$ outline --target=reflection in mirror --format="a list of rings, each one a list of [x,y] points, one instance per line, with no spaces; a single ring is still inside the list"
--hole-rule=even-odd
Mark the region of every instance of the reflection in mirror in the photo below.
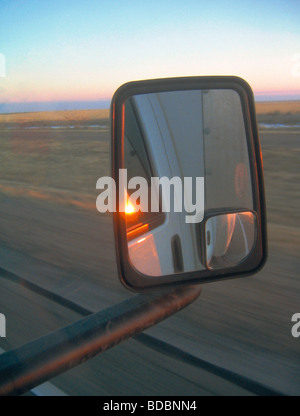
[[[251,211],[253,207],[253,200],[247,140],[243,113],[239,94],[233,90],[187,90],[135,95],[125,101],[124,148],[124,161],[123,166],[127,171],[128,179],[126,217],[129,260],[135,269],[147,276],[161,276],[221,267],[229,267],[242,261],[253,246],[256,222],[252,213],[252,227],[246,222],[246,214],[225,215],[229,211]],[[206,223],[207,233],[211,232],[210,242],[208,236],[204,242],[198,222],[212,209],[224,212],[224,216],[212,218]],[[146,196],[140,197],[141,181],[136,181],[137,177],[143,177],[143,185],[148,185]],[[169,179],[158,187],[154,186],[153,177]],[[205,262],[200,254],[206,246],[207,260]],[[188,188],[187,178],[192,178],[192,187]],[[203,208],[202,217],[197,210],[199,206]],[[196,186],[196,178],[203,178],[201,182]],[[240,245],[235,242],[240,239]]]
[[[254,247],[256,242],[256,222],[255,215],[251,212],[243,212],[239,213],[233,213],[214,216],[208,219],[205,225],[206,251],[206,264],[209,269],[217,269],[228,268],[236,266],[246,259],[249,255]]]

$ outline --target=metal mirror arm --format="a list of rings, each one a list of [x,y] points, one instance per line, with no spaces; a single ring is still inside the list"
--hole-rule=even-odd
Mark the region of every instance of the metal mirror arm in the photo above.
[[[48,380],[78,365],[158,323],[179,311],[197,299],[201,293],[202,288],[198,286],[192,286],[151,294],[139,295],[76,322],[66,327],[25,345],[15,350],[0,355],[0,395],[20,395]]]

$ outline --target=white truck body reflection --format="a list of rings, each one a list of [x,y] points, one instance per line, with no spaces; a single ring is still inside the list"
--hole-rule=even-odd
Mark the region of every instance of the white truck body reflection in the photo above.
[[[145,176],[149,181],[150,176],[172,178],[205,177],[205,210],[214,210],[226,208],[251,210],[253,206],[247,146],[244,123],[239,96],[236,92],[228,90],[200,91],[202,90],[139,95],[130,98],[130,111],[126,105],[125,130],[125,153],[124,168],[128,168],[129,176]],[[210,244],[206,246],[208,261],[202,262],[198,225],[186,222],[186,212],[177,212],[153,213],[143,216],[129,207],[126,216],[128,223],[128,243],[130,262],[140,272],[149,276],[159,276],[204,269],[211,264],[212,257],[216,255],[216,247],[225,256],[237,222],[235,217],[223,222],[224,233],[216,228],[222,222],[211,220],[208,226],[211,239]],[[249,254],[254,243],[242,243],[247,249],[242,252]],[[215,146],[222,146],[223,152],[214,152]],[[161,199],[165,197],[162,192]]]

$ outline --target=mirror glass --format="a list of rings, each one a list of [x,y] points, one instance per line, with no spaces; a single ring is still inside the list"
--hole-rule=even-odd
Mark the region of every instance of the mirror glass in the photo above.
[[[233,213],[217,215],[209,218],[205,224],[206,254],[206,264],[208,269],[220,269],[233,267],[239,264],[247,258],[251,252],[255,244],[256,226],[256,216],[251,212],[243,212],[241,213]]]
[[[246,132],[240,96],[236,91],[227,89],[195,90],[165,92],[135,95],[126,100],[123,148],[124,160],[122,172],[126,175],[123,179],[125,202],[125,212],[129,259],[135,269],[147,276],[160,276],[199,270],[230,267],[243,261],[255,244],[255,226],[254,215],[250,212],[253,208],[253,197]],[[217,211],[219,215],[206,221],[207,214],[213,210]],[[228,214],[228,211],[243,212],[239,214]],[[206,259],[202,258],[206,250]]]

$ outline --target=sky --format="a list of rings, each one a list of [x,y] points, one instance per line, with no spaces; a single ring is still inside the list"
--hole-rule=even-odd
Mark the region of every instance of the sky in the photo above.
[[[207,1],[197,0],[50,0],[0,0],[0,104],[18,103],[90,101],[98,102],[109,102],[115,90],[125,82],[139,79],[199,75],[238,75],[249,82],[258,98],[271,97],[300,98],[300,0]]]

